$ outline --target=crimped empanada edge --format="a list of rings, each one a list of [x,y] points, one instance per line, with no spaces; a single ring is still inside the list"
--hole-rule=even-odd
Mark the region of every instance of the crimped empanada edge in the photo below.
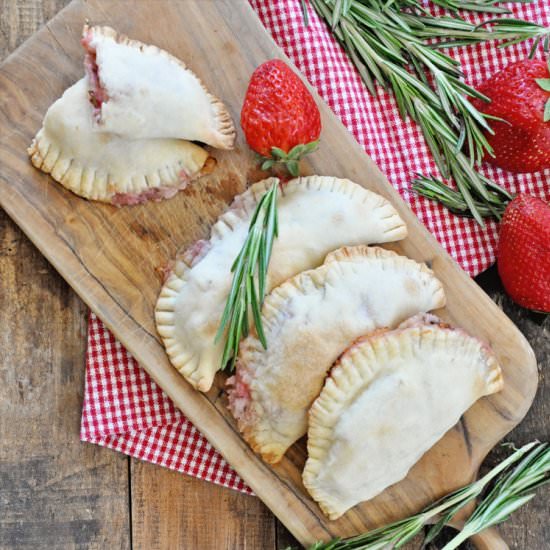
[[[110,174],[89,166],[84,166],[75,158],[64,155],[60,148],[48,138],[46,129],[42,127],[35,136],[27,150],[30,160],[34,167],[49,175],[57,182],[69,190],[85,199],[108,203],[112,203],[115,196],[119,194],[134,193],[138,195],[152,189],[163,187],[176,189],[180,186],[184,187],[187,182],[182,182],[179,173],[183,167],[178,165],[160,168],[148,174],[135,175],[132,179],[132,187],[124,186]],[[188,174],[189,182],[203,175],[202,171],[207,167],[209,159],[208,153],[198,146],[194,145],[204,153],[204,163],[196,165],[198,169],[193,173]]]
[[[494,353],[482,341],[460,329],[430,325],[423,325],[400,329],[377,331],[358,340],[347,349],[333,367],[318,398],[314,402],[309,412],[308,443],[307,442],[308,456],[302,475],[304,486],[330,520],[336,519],[344,513],[337,500],[315,485],[315,479],[331,446],[330,434],[345,407],[352,403],[355,399],[375,377],[377,371],[382,367],[382,363],[374,364],[378,369],[372,368],[379,346],[399,345],[400,349],[406,351],[412,349],[409,340],[420,340],[424,347],[431,338],[434,346],[447,346],[450,339],[458,340],[462,344],[455,347],[463,353],[464,346],[473,345],[482,353],[486,365],[487,373],[485,381],[485,389],[478,398],[498,392],[503,388],[502,371]]]
[[[427,266],[388,250],[374,246],[358,245],[350,247],[343,247],[327,256],[333,256],[331,260],[316,268],[295,275],[277,287],[267,296],[262,309],[262,322],[266,331],[279,322],[280,312],[288,301],[298,293],[305,293],[307,288],[312,284],[318,288],[326,284],[327,274],[335,267],[335,263],[345,263],[367,259],[386,263],[393,266],[405,266],[406,270],[417,271],[429,277],[434,286],[433,291],[436,297],[434,310],[445,305],[445,295],[441,283]],[[239,428],[246,440],[267,462],[274,463],[279,462],[287,449],[282,446],[278,447],[278,453],[273,451],[273,443],[271,438],[265,441],[261,434],[269,433],[272,428],[269,421],[264,420],[253,424],[240,423]],[[246,344],[241,346],[239,357],[240,368],[246,368],[251,372],[255,371],[255,356],[261,357],[263,353],[263,346],[254,333],[246,339]],[[251,393],[255,391],[254,378],[250,385]],[[253,405],[258,405],[255,401]],[[261,418],[260,414],[256,415]]]

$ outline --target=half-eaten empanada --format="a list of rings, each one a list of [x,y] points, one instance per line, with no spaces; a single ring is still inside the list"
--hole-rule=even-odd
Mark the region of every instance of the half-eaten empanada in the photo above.
[[[221,149],[232,149],[235,138],[235,131],[232,119],[225,105],[208,91],[196,75],[180,60],[158,47],[129,39],[109,27],[84,26],[82,43],[86,51],[85,66],[89,81],[89,92],[99,130],[115,133],[132,139],[143,138],[175,138],[202,142]]]
[[[177,264],[161,291],[156,307],[156,324],[171,362],[192,385],[202,391],[210,390],[215,374],[221,367],[223,342],[213,343],[232,282],[231,267],[245,241],[252,214],[259,200],[272,185],[274,179],[267,179],[253,185],[241,195],[237,196],[229,210],[221,216],[212,229],[210,240],[197,242]],[[340,246],[368,243],[381,243],[403,239],[406,235],[406,227],[394,208],[386,199],[348,180],[329,177],[311,176],[292,180],[279,188],[278,205],[279,235],[274,244],[268,274],[267,291],[297,273],[320,265],[328,252]]]
[[[405,324],[396,330],[368,336],[352,345],[334,366],[321,393],[312,406],[309,415],[308,442],[308,457],[303,474],[304,485],[329,519],[336,519],[357,503],[370,499],[406,476],[409,470],[459,419],[462,414],[479,398],[501,390],[503,385],[501,369],[492,351],[480,341],[460,330],[428,321]]]
[[[58,182],[75,193],[86,198],[120,205],[131,204],[171,197],[186,186],[194,178],[209,170],[214,160],[209,158],[208,153],[200,147],[187,141],[172,139],[147,139],[131,140],[111,134],[93,131],[91,106],[88,100],[87,78],[83,78],[65,91],[63,95],[47,110],[43,124],[28,150],[33,165],[52,176]]]
[[[360,336],[383,327],[394,327],[413,314],[441,307],[445,304],[444,292],[440,282],[425,265],[378,247],[357,246],[343,249],[329,255],[325,264],[316,269],[301,273],[274,289],[264,302],[262,320],[267,343],[267,351],[253,333],[241,343],[235,378],[228,380],[230,407],[246,440],[268,463],[279,462],[290,445],[307,432],[307,411],[321,390],[326,374],[341,352]]]

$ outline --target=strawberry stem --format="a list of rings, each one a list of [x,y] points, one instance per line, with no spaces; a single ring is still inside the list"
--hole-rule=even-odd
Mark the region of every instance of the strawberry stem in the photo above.
[[[295,177],[299,177],[299,162],[302,157],[316,150],[320,140],[316,140],[307,144],[298,144],[287,152],[278,147],[272,147],[270,157],[261,157],[263,161],[261,166],[262,170],[269,170],[276,164],[281,164],[285,166],[290,174]]]

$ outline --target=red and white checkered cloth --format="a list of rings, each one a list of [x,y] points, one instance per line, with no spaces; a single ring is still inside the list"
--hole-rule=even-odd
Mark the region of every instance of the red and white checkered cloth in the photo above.
[[[368,94],[358,74],[325,25],[310,8],[310,25],[306,28],[303,23],[300,0],[249,0],[252,6],[274,39],[307,78],[381,169],[423,222],[447,250],[468,273],[475,275],[493,264],[497,225],[490,221],[484,230],[470,219],[456,217],[437,204],[417,196],[408,189],[415,172],[427,174],[436,173],[436,168],[418,129],[414,124],[400,120],[394,99],[381,90],[376,100]],[[141,459],[232,488],[247,492],[252,492],[194,426],[187,420],[92,313],[89,325],[86,381],[81,430],[81,439],[111,448]],[[523,44],[504,49],[498,49],[494,43],[449,50],[450,54],[461,60],[468,83],[475,85],[509,63],[524,58],[529,50],[529,44]],[[532,175],[514,175],[486,166],[483,172],[513,192],[522,191],[550,199],[549,171]],[[538,0],[530,4],[510,5],[515,16],[550,26],[550,11],[547,0]],[[468,18],[477,24],[491,16],[475,15]]]

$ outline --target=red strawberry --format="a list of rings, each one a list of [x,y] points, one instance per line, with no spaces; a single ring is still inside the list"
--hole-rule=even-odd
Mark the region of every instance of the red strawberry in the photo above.
[[[498,270],[505,289],[514,301],[527,308],[544,312],[550,312],[550,206],[540,199],[526,195],[518,195],[507,207],[501,222],[497,256],[498,262]]]
[[[262,165],[262,169],[269,169],[276,162],[284,162],[292,175],[298,175],[298,162],[301,156],[315,149],[321,130],[320,114],[312,96],[298,76],[282,60],[274,59],[260,65],[253,73],[247,90],[241,114],[241,123],[247,142],[252,149],[268,159]]]
[[[508,122],[489,121],[495,135],[487,134],[488,141],[494,150],[495,158],[486,155],[486,161],[512,172],[535,172],[550,167],[550,103],[550,73],[546,62],[541,60],[527,59],[509,65],[478,87],[479,91],[490,99],[490,104],[478,99],[471,100],[475,107],[486,114],[502,118]]]

